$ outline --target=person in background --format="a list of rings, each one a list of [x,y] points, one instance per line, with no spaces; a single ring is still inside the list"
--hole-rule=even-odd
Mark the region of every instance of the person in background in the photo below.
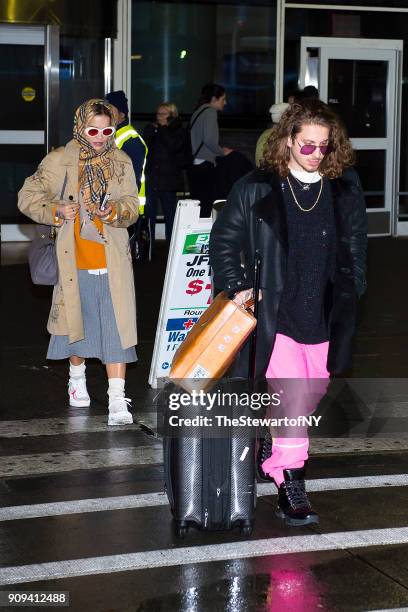
[[[214,190],[216,157],[228,155],[233,149],[219,146],[219,132],[217,114],[224,109],[226,102],[226,92],[222,86],[214,83],[207,83],[203,88],[195,110],[190,121],[190,131],[193,162],[190,168],[189,177],[191,198],[199,200],[201,209],[201,217],[210,217],[213,203],[217,196]]]
[[[145,162],[148,150],[145,141],[129,121],[129,114],[128,101],[124,91],[118,90],[107,94],[106,99],[115,109],[117,127],[115,137],[116,146],[124,151],[131,159],[136,178],[140,205],[143,207],[145,200],[145,179],[144,174]]]
[[[216,200],[225,200],[232,188],[235,182],[254,168],[254,164],[242,153],[240,151],[234,150],[229,155],[217,158],[215,188]]]
[[[56,227],[56,251],[60,280],[54,288],[47,328],[51,335],[47,356],[51,360],[69,359],[69,374],[68,391],[70,407],[86,407],[91,404],[86,385],[85,358],[97,358],[105,365],[108,379],[109,414],[108,425],[132,424],[132,415],[127,408],[131,401],[125,395],[126,364],[136,361],[135,346],[137,342],[135,297],[132,262],[129,253],[127,227],[136,221],[138,214],[138,202],[136,179],[130,158],[115,146],[115,110],[106,100],[91,99],[81,105],[75,113],[73,139],[64,146],[51,151],[42,161],[34,175],[27,178],[18,196],[18,208],[36,222]],[[61,202],[60,194],[65,191],[66,196]]]
[[[319,92],[317,88],[311,85],[304,87],[302,94],[303,95],[303,99],[319,99]]]
[[[173,103],[165,102],[157,107],[155,121],[144,128],[143,133],[148,149],[146,168],[146,214],[150,220],[152,247],[154,249],[156,215],[160,203],[165,219],[165,235],[167,243],[170,243],[177,200],[177,191],[182,182],[181,173],[185,158],[185,152],[187,141],[187,133],[178,114],[177,108]]]
[[[317,88],[311,85],[310,85],[301,90],[297,90],[290,92],[287,100],[288,104],[292,104],[296,102],[301,102],[305,99],[309,99],[310,98],[315,99],[319,99],[319,93]]]
[[[367,214],[362,187],[353,165],[355,157],[351,143],[339,119],[328,106],[316,99],[306,99],[299,103],[294,103],[283,115],[268,141],[261,167],[239,180],[235,185],[213,226],[210,237],[209,254],[215,285],[226,292],[238,304],[242,304],[253,295],[255,253],[259,252],[262,260],[260,280],[261,296],[258,314],[255,376],[270,379],[269,385],[284,383],[283,390],[294,385],[296,391],[310,388],[313,395],[316,388],[319,399],[325,392],[330,374],[339,374],[350,367],[352,338],[355,331],[357,300],[366,289]],[[305,490],[305,474],[309,443],[307,426],[294,437],[289,431],[272,432],[272,451],[258,454],[258,468],[263,477],[274,481],[278,489],[278,505],[275,514],[289,525],[302,525],[318,522],[318,516],[312,509]],[[248,374],[248,344],[237,358],[233,375],[244,377]],[[316,407],[305,401],[300,407],[304,416]],[[281,393],[282,406],[292,410],[285,393]]]
[[[291,90],[289,94],[287,99],[287,103],[290,105],[291,105],[297,101],[301,96],[302,95],[300,90]]]
[[[270,108],[269,111],[271,115],[272,122],[272,126],[264,131],[260,136],[258,140],[256,145],[255,160],[256,166],[259,167],[261,162],[263,158],[264,149],[268,139],[272,132],[274,128],[279,122],[283,113],[289,108],[289,103],[281,103],[277,104],[273,104]]]

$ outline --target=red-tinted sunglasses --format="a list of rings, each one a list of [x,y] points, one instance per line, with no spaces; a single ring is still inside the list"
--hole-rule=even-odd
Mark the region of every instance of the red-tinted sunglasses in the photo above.
[[[84,131],[85,134],[90,137],[93,137],[101,135],[101,134],[106,137],[113,136],[111,135],[115,134],[116,128],[112,126],[111,126],[100,129],[99,129],[95,127],[87,127]]]
[[[307,144],[301,145],[296,139],[296,141],[300,148],[300,153],[304,155],[309,155],[315,152],[315,151],[318,147],[323,156],[324,155],[328,154],[334,150],[333,148],[330,144],[328,145],[315,145]]]

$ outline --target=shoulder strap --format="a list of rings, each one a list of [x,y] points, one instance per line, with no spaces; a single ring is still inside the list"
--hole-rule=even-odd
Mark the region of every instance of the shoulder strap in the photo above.
[[[201,110],[196,116],[193,121],[189,124],[189,129],[191,130],[197,120],[203,112],[209,108],[211,107],[207,106],[202,109]]]
[[[206,106],[197,114],[193,121],[189,126],[189,128],[190,132],[195,123],[202,113],[210,107]],[[194,157],[195,159],[197,155],[201,149],[204,144],[204,142],[202,141],[197,150],[192,154],[194,160]]]

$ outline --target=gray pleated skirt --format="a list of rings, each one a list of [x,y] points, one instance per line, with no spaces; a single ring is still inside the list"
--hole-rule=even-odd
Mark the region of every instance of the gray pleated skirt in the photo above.
[[[98,358],[103,363],[129,363],[137,361],[135,347],[124,349],[122,348],[116,322],[109,286],[107,273],[98,275],[94,274],[89,274],[87,270],[78,270],[78,276],[82,314],[84,329],[84,339],[70,344],[68,336],[58,335],[52,335],[50,341],[47,354],[47,359],[55,360],[68,358],[74,355],[83,358]]]

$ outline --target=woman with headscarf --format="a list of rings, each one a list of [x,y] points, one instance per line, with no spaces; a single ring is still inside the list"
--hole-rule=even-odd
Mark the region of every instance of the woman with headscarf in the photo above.
[[[126,364],[136,361],[136,312],[133,273],[126,228],[137,220],[138,212],[137,186],[131,160],[124,152],[117,149],[114,141],[115,129],[114,110],[105,100],[91,99],[80,106],[75,113],[73,139],[65,146],[52,151],[44,158],[34,175],[27,178],[19,194],[18,208],[35,222],[56,227],[56,250],[59,272],[59,280],[53,291],[52,304],[47,327],[51,337],[47,355],[48,359],[69,359],[69,377],[68,390],[70,406],[85,407],[90,405],[85,376],[85,358],[98,358],[107,367],[109,410],[108,425],[118,425],[132,423],[132,416],[128,409],[130,400],[124,396]]]

